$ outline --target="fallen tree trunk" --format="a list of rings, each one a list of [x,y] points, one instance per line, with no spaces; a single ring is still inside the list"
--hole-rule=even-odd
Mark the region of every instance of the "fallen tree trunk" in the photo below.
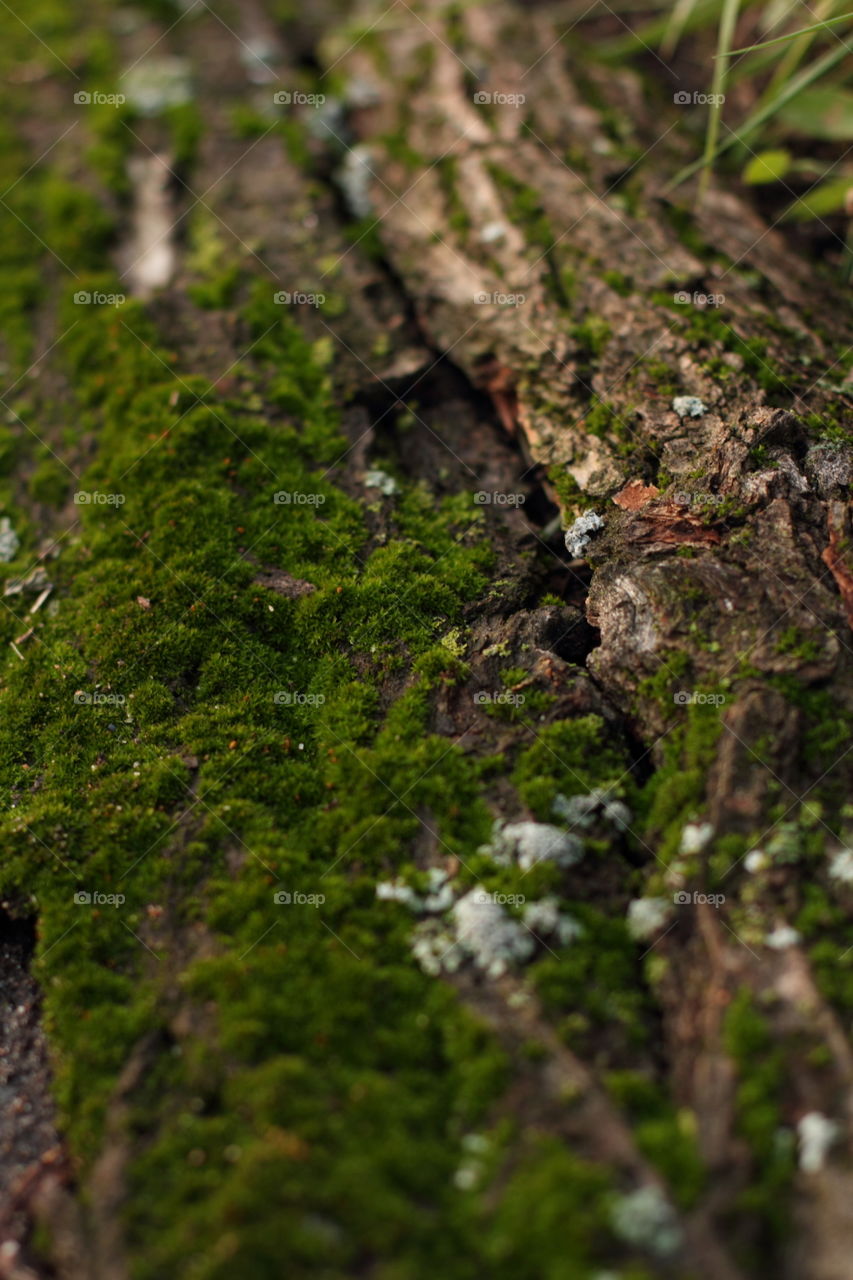
[[[118,25],[109,49],[130,104],[91,104],[66,137],[56,123],[73,74],[92,98],[105,74],[90,30],[43,30],[68,72],[42,67],[21,124],[29,152],[7,148],[9,249],[12,483],[3,746],[7,911],[39,918],[35,971],[43,985],[65,1157],[46,1126],[45,1157],[8,1194],[9,1275],[360,1275],[765,1275],[842,1278],[849,1250],[849,976],[851,632],[849,317],[838,289],[731,192],[714,190],[694,216],[664,188],[686,151],[680,128],[634,75],[584,60],[557,10],[502,8],[368,6],[350,30],[331,9],[280,29],[261,7]],[[30,309],[36,346],[16,345],[15,307]],[[320,70],[325,101],[311,101],[305,66]],[[34,297],[29,268],[48,269],[48,291]],[[49,443],[56,465],[25,445],[32,434]]]

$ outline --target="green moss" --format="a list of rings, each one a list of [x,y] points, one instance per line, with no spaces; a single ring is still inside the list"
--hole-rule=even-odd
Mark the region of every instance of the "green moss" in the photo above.
[[[601,1066],[617,1068],[632,1062],[638,1051],[647,1048],[652,1002],[649,993],[637,980],[637,946],[629,936],[624,922],[624,907],[617,916],[611,906],[606,910],[569,899],[570,914],[582,925],[583,935],[560,954],[546,955],[536,967],[534,977],[537,989],[548,1012],[558,1023],[562,1036],[572,1049],[586,1059],[594,1055]]]
[[[691,703],[684,710],[674,701],[676,680],[688,667],[687,655],[669,654],[658,673],[640,685],[641,696],[656,699],[670,722],[683,715],[685,719],[669,730],[662,742],[663,760],[642,794],[642,816],[649,836],[654,839],[658,858],[671,858],[677,851],[684,825],[702,814],[705,802],[708,772],[716,756],[718,741],[722,732],[722,723],[718,708],[711,704]]]
[[[595,358],[599,358],[603,352],[611,335],[611,329],[609,323],[602,317],[591,314],[572,329],[572,335],[580,349]]]
[[[610,1072],[606,1079],[608,1091],[624,1110],[630,1122],[639,1148],[667,1179],[674,1200],[684,1208],[691,1208],[706,1186],[707,1172],[697,1149],[695,1117],[692,1112],[677,1110],[659,1086],[647,1076],[635,1071]]]
[[[573,795],[586,793],[597,787],[611,788],[615,797],[630,797],[634,791],[626,767],[625,750],[614,738],[608,727],[599,716],[590,715],[571,721],[559,721],[537,729],[536,740],[519,755],[513,774],[513,781],[522,800],[538,818],[544,821],[553,821],[552,806],[557,794]]]
[[[609,1232],[609,1214],[614,1188],[608,1173],[578,1158],[553,1139],[542,1139],[531,1149],[511,1177],[497,1213],[484,1256],[486,1273],[504,1280],[563,1280],[571,1275],[590,1275],[605,1258]],[[563,1240],[562,1258],[554,1256],[552,1242],[557,1237]],[[577,1211],[567,1210],[567,1206],[577,1206]]]
[[[736,1095],[737,1127],[749,1145],[754,1161],[754,1180],[740,1198],[742,1207],[752,1213],[763,1226],[762,1244],[767,1254],[774,1255],[779,1238],[789,1229],[788,1199],[795,1170],[793,1133],[782,1128],[781,1103],[787,1072],[784,1054],[748,989],[742,987],[736,994],[726,1014],[724,1031],[726,1048],[738,1067],[740,1081]]]
[[[616,292],[623,297],[627,297],[631,295],[633,291],[633,283],[630,278],[616,270],[606,270],[602,272],[602,280],[606,283]]]
[[[436,170],[447,201],[447,222],[449,227],[464,237],[470,231],[472,224],[470,215],[459,193],[458,159],[452,156],[445,156],[436,164]]]
[[[74,478],[67,468],[61,465],[50,456],[42,460],[27,482],[29,494],[34,500],[57,508],[63,506],[68,496]]]

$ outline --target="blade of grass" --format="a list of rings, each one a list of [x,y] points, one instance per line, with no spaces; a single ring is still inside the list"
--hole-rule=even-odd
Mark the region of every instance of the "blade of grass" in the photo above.
[[[678,46],[686,24],[689,20],[698,0],[676,0],[665,31],[661,40],[660,47],[661,56],[666,59],[672,56]]]
[[[619,59],[636,53],[638,49],[648,45],[657,48],[664,36],[671,21],[670,15],[663,15],[632,31],[601,44],[597,50],[609,61]],[[720,10],[720,0],[697,0],[684,26],[682,35],[705,26],[715,20]]]
[[[700,203],[706,192],[716,154],[721,112],[728,69],[728,60],[732,46],[734,31],[739,11],[740,0],[725,0],[720,22],[712,88],[712,100],[710,108],[701,173],[697,198]]]
[[[807,33],[798,37],[785,51],[767,88],[762,95],[759,104],[772,99],[778,89],[788,81],[798,68],[815,38],[815,33]],[[835,6],[835,0],[824,0],[818,4],[815,16],[824,21],[830,16]]]
[[[847,46],[839,44],[838,48],[833,48],[805,69],[780,91],[776,98],[754,113],[722,143],[717,146],[713,160],[736,144],[741,142],[775,113],[778,109],[815,80],[829,70],[848,53]],[[664,191],[670,191],[692,176],[705,162],[704,156],[684,167],[667,185]]]
[[[737,55],[749,53],[792,40],[798,36],[817,31],[830,26],[847,21],[853,21],[853,13],[849,13],[833,18],[829,18],[778,37],[763,41],[759,43],[730,51],[731,55]]]

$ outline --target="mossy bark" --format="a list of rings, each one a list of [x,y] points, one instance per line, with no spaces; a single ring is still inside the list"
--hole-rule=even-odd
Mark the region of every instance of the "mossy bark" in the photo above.
[[[44,1154],[7,1193],[11,1275],[420,1277],[763,1276],[842,1280],[850,1245],[850,883],[829,873],[850,840],[851,615],[849,319],[839,287],[722,185],[693,213],[663,189],[687,145],[651,86],[583,55],[554,14],[517,7],[386,9],[372,2],[356,17],[320,6],[307,21],[260,4],[221,14],[35,9],[30,25],[52,54],[10,17],[5,63],[29,69],[3,96],[11,127],[0,151],[8,226],[2,330],[10,372],[4,501],[21,546],[8,564],[2,748],[6,911],[39,921],[33,971],[42,985],[58,1109]],[[376,898],[376,884],[402,877],[423,893],[429,870],[511,899],[555,896],[583,930],[565,947],[540,938],[530,967],[489,978],[469,964],[435,978],[416,966],[408,909]],[[499,868],[484,851],[493,819],[555,821],[554,801],[597,789],[629,806],[627,827],[591,817],[578,867]],[[91,101],[62,133],[72,95],[119,92],[123,68],[151,65],[154,44],[190,66],[194,101],[155,110]],[[837,1127],[821,1168],[797,1168],[797,1124],[816,1111]],[[661,899],[665,922],[641,941],[625,927],[630,902]],[[619,1209],[651,1191],[658,1224],[632,1233]],[[602,519],[573,559],[562,532],[591,510]],[[130,296],[121,306],[74,302],[78,294]],[[44,1071],[25,1077],[44,1118]]]

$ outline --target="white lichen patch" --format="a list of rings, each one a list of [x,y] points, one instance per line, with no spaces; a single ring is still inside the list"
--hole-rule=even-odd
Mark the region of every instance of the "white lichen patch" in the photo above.
[[[184,58],[171,57],[150,57],[133,65],[121,78],[121,86],[129,104],[143,116],[154,116],[168,109],[183,105],[193,98],[190,74],[190,65]]]
[[[379,900],[400,902],[413,910],[417,910],[421,900],[412,887],[398,879],[393,881],[386,881],[378,883],[376,887],[376,896]]]
[[[347,150],[343,160],[335,175],[336,180],[351,212],[357,218],[369,217],[373,211],[371,189],[374,176],[372,165],[372,153],[366,145],[360,144]]]
[[[831,878],[843,884],[853,884],[853,852],[849,849],[843,849],[835,854],[829,866],[828,873]]]
[[[468,957],[466,951],[456,940],[452,931],[442,925],[436,920],[428,920],[417,926],[411,940],[411,948],[413,956],[424,972],[430,976],[436,977],[443,973],[453,973],[459,970]]]
[[[507,224],[499,221],[492,221],[484,225],[481,229],[479,234],[479,238],[482,243],[491,244],[498,243],[506,239],[508,230]]]
[[[508,916],[502,907],[493,901],[482,890],[476,889],[469,892],[455,904],[452,914],[456,930],[456,941],[470,957],[475,966],[491,977],[498,977],[532,957],[536,943],[531,933],[518,921]]]
[[[766,935],[764,944],[773,949],[781,950],[798,945],[801,941],[801,936],[797,930],[787,925],[779,925]]]
[[[20,543],[18,536],[12,528],[9,517],[1,517],[0,522],[0,560],[4,563],[13,560],[18,550]]]
[[[421,894],[401,879],[379,882],[376,887],[376,895],[379,900],[398,902],[407,906],[414,914],[436,914],[448,911],[455,901],[455,896],[448,873],[440,868],[430,868],[426,874],[428,888],[426,894]]]
[[[627,914],[627,928],[630,936],[636,940],[647,940],[659,934],[666,928],[672,914],[673,906],[672,900],[658,897],[646,897],[630,901]]]
[[[393,496],[399,492],[399,486],[395,478],[387,473],[379,469],[368,470],[364,478],[364,483],[366,487],[379,489],[384,496]]]
[[[573,559],[581,558],[584,551],[591,541],[592,535],[602,529],[605,521],[598,513],[591,511],[579,516],[565,534],[565,545]]]
[[[475,1188],[482,1182],[487,1166],[487,1158],[492,1148],[488,1138],[481,1134],[472,1133],[464,1136],[462,1140],[462,1146],[465,1153],[462,1163],[454,1174],[454,1185],[461,1190],[470,1190]]]
[[[552,897],[547,897],[526,905],[522,913],[523,922],[534,935],[550,937],[561,945],[567,945],[583,935],[583,926],[571,916],[560,911],[558,900]]]
[[[754,849],[747,854],[744,860],[745,869],[751,874],[756,874],[767,869],[771,865],[770,860],[765,852],[760,849]]]
[[[816,1110],[804,1115],[797,1124],[797,1132],[799,1143],[799,1166],[804,1172],[811,1173],[819,1172],[824,1166],[827,1154],[840,1135],[840,1125]]]
[[[701,417],[707,412],[706,407],[702,400],[695,396],[675,396],[672,401],[672,408],[679,417],[683,419],[686,417]]]
[[[498,821],[494,825],[490,844],[481,847],[480,851],[489,855],[500,865],[511,865],[514,861],[525,871],[542,862],[551,862],[561,867],[574,866],[583,856],[584,846],[579,838],[553,825],[529,821],[516,823],[504,824]]]
[[[651,1184],[616,1199],[611,1211],[611,1221],[614,1232],[625,1242],[648,1251],[660,1257],[670,1256],[678,1250],[682,1241],[682,1233],[674,1210],[660,1189]]]
[[[687,823],[682,831],[679,852],[684,855],[691,855],[703,852],[709,843],[714,833],[714,827],[709,823]]]
[[[559,793],[554,800],[552,807],[554,814],[562,819],[571,827],[577,826],[583,829],[591,827],[598,818],[602,818],[620,831],[627,830],[632,819],[632,813],[626,804],[611,797],[610,793],[603,789],[595,789],[587,794],[567,797]]]

